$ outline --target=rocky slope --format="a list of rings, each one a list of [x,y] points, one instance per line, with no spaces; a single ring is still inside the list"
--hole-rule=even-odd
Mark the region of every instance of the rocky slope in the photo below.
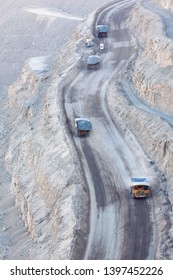
[[[173,1],[171,0],[153,0],[151,1],[162,7],[169,10],[173,10]]]
[[[166,37],[162,20],[157,13],[148,9],[144,7],[139,3],[131,15],[130,22],[135,31],[135,37],[138,38],[138,43],[141,47],[140,52],[135,62],[134,71],[132,77],[136,89],[141,97],[150,104],[150,106],[156,107],[163,111],[169,113],[173,113],[173,106],[172,102],[173,90],[173,82],[172,84],[173,76],[172,71],[171,71],[173,63],[173,42],[170,38]]]
[[[135,91],[141,98],[145,102],[150,106],[159,110],[172,119],[173,117],[173,105],[172,101],[173,95],[173,82],[172,84],[173,76],[172,74],[173,60],[172,52],[173,48],[173,41],[169,38],[165,36],[164,27],[161,20],[158,15],[158,14],[145,8],[139,4],[132,12],[130,21],[132,30],[133,30],[135,38],[138,38],[138,46],[140,47],[136,57],[132,63],[132,70],[130,74],[130,78],[132,81],[131,85]],[[168,123],[163,121],[161,117],[156,117],[154,123],[155,128],[149,133],[150,127],[152,124],[152,119],[148,127],[146,124],[145,128],[148,132],[149,139],[153,139],[153,141],[148,141],[147,146],[151,146],[149,153],[151,156],[151,150],[156,151],[152,154],[159,166],[162,166],[162,171],[166,172],[172,183],[172,168],[171,163],[173,159],[173,141],[172,122]],[[155,136],[158,140],[154,140]]]
[[[80,257],[75,252],[79,246],[81,247],[85,246],[84,240],[87,233],[86,223],[81,221],[87,219],[87,210],[88,194],[83,181],[80,168],[76,154],[63,122],[62,109],[58,104],[62,91],[62,86],[58,86],[60,79],[52,81],[51,74],[49,70],[49,58],[45,57],[40,57],[29,60],[23,70],[20,78],[9,88],[9,105],[11,109],[15,108],[18,112],[18,114],[10,141],[9,149],[6,155],[6,168],[12,173],[12,181],[11,188],[16,197],[16,204],[20,205],[21,216],[30,235],[35,245],[35,248],[31,246],[30,255],[37,259],[67,259]],[[82,236],[82,242],[79,241]]]

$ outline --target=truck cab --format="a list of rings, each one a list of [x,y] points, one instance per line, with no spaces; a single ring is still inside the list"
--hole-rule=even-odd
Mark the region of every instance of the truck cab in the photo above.
[[[132,197],[135,198],[145,198],[149,197],[150,193],[151,193],[151,189],[149,181],[147,178],[131,178],[130,186],[131,190]]]

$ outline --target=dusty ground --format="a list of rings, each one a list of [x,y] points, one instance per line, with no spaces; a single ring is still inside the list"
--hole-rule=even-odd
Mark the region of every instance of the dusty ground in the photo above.
[[[165,12],[143,1],[138,2],[130,12],[129,3],[136,4],[135,1],[119,1],[115,7],[108,10],[107,16],[111,23],[112,34],[108,40],[105,51],[101,56],[103,60],[101,67],[106,63],[107,74],[111,71],[112,77],[107,77],[101,68],[98,73],[86,74],[85,61],[88,52],[83,43],[84,32],[91,28],[94,13],[79,26],[66,48],[53,63],[52,55],[59,50],[54,35],[56,30],[57,18],[62,16],[71,21],[69,25],[62,20],[60,27],[69,26],[64,36],[64,43],[72,31],[94,7],[88,2],[84,9],[69,6],[69,0],[64,5],[63,11],[61,1],[49,3],[49,9],[45,9],[47,2],[40,8],[39,0],[35,7],[25,4],[20,2],[10,10],[13,17],[19,9],[23,16],[36,18],[37,30],[33,29],[32,38],[39,41],[42,48],[49,39],[54,44],[39,52],[34,48],[22,47],[23,60],[20,61],[20,68],[27,57],[25,50],[30,58],[36,54],[43,57],[31,59],[27,62],[20,78],[10,87],[7,104],[5,87],[15,78],[14,74],[8,75],[9,63],[4,69],[3,85],[0,131],[2,151],[1,152],[1,204],[0,221],[1,225],[0,238],[0,259],[42,259],[46,258],[57,259],[82,258],[143,258],[172,259],[173,234],[172,229],[172,162],[173,158],[172,145],[173,134],[172,129],[173,117],[171,73],[172,61],[171,57],[172,43],[171,34],[165,36],[164,28],[170,32],[168,27],[172,20],[171,15],[168,22],[165,18]],[[129,163],[131,157],[135,163],[139,160],[141,168],[140,173],[144,171],[153,183],[153,198],[143,207],[148,207],[145,217],[152,230],[143,225],[143,229],[151,233],[147,241],[147,247],[138,255],[128,255],[128,251],[121,249],[122,238],[120,238],[119,247],[114,243],[114,253],[105,246],[105,239],[112,240],[111,231],[118,227],[126,226],[125,217],[127,209],[121,205],[127,201],[126,192],[121,194],[120,205],[114,202],[104,209],[104,193],[97,202],[102,207],[97,209],[94,197],[97,191],[92,188],[93,182],[105,186],[108,172],[110,176],[108,198],[113,199],[114,175],[107,169],[110,164],[122,172],[116,190],[118,195],[128,184],[128,177],[139,171],[138,165]],[[105,139],[102,143],[98,133],[94,132],[88,142],[72,138],[73,126],[71,122],[72,113],[68,113],[72,108],[81,114],[84,108]],[[110,123],[110,130],[114,132],[115,139],[119,139],[118,146],[110,139],[102,126],[101,118]],[[101,251],[97,252],[97,242],[93,239],[95,220],[100,228]],[[90,111],[86,105],[96,90],[102,94]],[[121,169],[115,164],[116,160],[112,154],[113,149],[123,157]],[[114,224],[107,223],[110,235],[102,230],[109,217],[115,217]],[[62,106],[64,93],[69,96],[66,108],[67,120]],[[104,141],[110,142],[110,151],[104,154]],[[134,206],[129,202],[131,211],[141,211],[141,205]],[[84,151],[87,144],[94,153],[94,158]],[[134,225],[139,226],[139,216],[135,213]],[[10,26],[4,17],[0,27]],[[88,83],[90,95],[82,95]],[[153,167],[149,165],[148,157],[156,162]],[[124,214],[120,217],[117,208],[121,206]],[[8,2],[1,5],[4,10],[8,8]],[[111,65],[110,56],[114,53],[114,61]],[[17,62],[12,51],[11,60]],[[5,60],[11,55],[4,52]],[[93,169],[88,168],[88,163],[93,164]],[[41,27],[45,36],[40,37]],[[16,22],[16,31],[21,23]],[[128,176],[124,166],[124,161],[128,170]],[[109,110],[104,104],[106,98]],[[96,172],[97,165],[102,172]],[[127,8],[127,13],[119,12]],[[113,39],[115,35],[113,47],[110,47]],[[7,40],[12,38],[8,32]],[[100,115],[101,107],[105,113]],[[89,214],[91,218],[89,226],[88,221]],[[22,36],[22,43],[27,41]],[[102,14],[104,21],[108,18]],[[126,234],[124,230],[119,235]],[[154,247],[154,253],[149,251]],[[136,233],[140,239],[142,235]],[[96,83],[91,84],[94,78]],[[47,34],[52,30],[51,36]],[[81,7],[85,3],[81,1]],[[19,40],[19,50],[21,45]]]

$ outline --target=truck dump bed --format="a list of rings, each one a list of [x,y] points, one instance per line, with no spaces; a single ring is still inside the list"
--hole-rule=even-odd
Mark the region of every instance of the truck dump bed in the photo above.
[[[145,185],[150,186],[149,181],[147,178],[131,178],[131,186],[140,185]]]

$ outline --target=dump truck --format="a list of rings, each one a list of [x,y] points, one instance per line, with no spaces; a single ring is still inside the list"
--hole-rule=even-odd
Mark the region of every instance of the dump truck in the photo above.
[[[147,178],[131,178],[130,186],[131,190],[132,197],[135,198],[145,198],[149,197],[150,193],[151,193],[151,189],[149,181]]]
[[[75,118],[75,127],[77,131],[77,134],[79,137],[89,135],[90,132],[92,128],[92,124],[91,124],[90,120],[83,118]]]
[[[106,25],[97,25],[96,29],[98,36],[98,38],[105,37],[107,37],[108,33],[108,26]]]
[[[90,69],[95,69],[95,70],[99,68],[100,61],[100,57],[97,53],[96,55],[90,55],[87,60],[87,68]]]

